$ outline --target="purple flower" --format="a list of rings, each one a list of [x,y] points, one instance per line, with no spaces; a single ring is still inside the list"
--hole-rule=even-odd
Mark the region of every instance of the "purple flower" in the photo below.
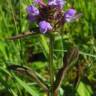
[[[64,13],[64,19],[67,23],[68,22],[72,21],[74,17],[76,14],[76,10],[74,9],[69,9],[68,11]]]
[[[41,33],[45,33],[50,30],[52,30],[52,26],[50,25],[51,24],[45,21],[41,21],[39,24],[40,31]]]
[[[64,8],[63,7],[65,3],[65,1],[63,0],[49,0],[48,3],[49,6],[56,6],[60,8]]]
[[[29,21],[34,22],[36,20],[36,16],[40,15],[39,14],[39,10],[35,7],[32,5],[31,5],[27,7],[28,17]]]
[[[35,16],[39,15],[39,10],[35,7],[32,5],[31,5],[27,7],[27,10],[28,14],[33,15],[31,16]]]

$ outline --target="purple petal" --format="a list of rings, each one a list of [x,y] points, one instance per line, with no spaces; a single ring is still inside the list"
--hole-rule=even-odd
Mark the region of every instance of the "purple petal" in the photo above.
[[[41,33],[45,33],[50,30],[52,30],[52,26],[50,25],[51,24],[45,21],[41,21],[39,24],[40,31]]]
[[[39,15],[39,10],[35,7],[32,5],[31,5],[27,7],[27,11],[29,15],[30,14],[34,16]]]
[[[52,6],[56,6],[57,5],[56,0],[49,0],[48,3],[48,5]]]
[[[62,9],[65,3],[65,1],[63,0],[56,0],[56,2],[59,8],[60,6]]]
[[[36,2],[34,3],[38,3],[37,4],[41,2],[41,0],[33,0]]]
[[[64,19],[66,22],[70,22],[74,17],[76,13],[76,10],[74,9],[70,9],[64,13]]]
[[[65,1],[63,0],[49,0],[48,3],[49,6],[56,6],[60,8],[64,8],[63,7],[65,3]]]
[[[68,15],[73,16],[76,14],[76,10],[74,9],[69,9],[67,12]]]

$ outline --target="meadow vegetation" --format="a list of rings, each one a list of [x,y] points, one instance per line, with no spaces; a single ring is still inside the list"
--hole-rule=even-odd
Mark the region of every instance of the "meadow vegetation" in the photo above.
[[[64,5],[64,10],[66,10],[71,7],[75,8],[76,9],[78,13],[82,13],[82,16],[74,22],[66,23],[63,28],[59,29],[59,32],[54,32],[51,37],[54,42],[51,42],[53,46],[49,46],[49,41],[50,43],[48,36],[45,34],[41,34],[36,30],[38,34],[31,35],[30,30],[32,31],[31,27],[34,29],[35,24],[30,24],[27,19],[27,14],[26,10],[27,6],[28,6],[34,2],[31,0],[0,0],[0,96],[46,96],[48,95],[46,91],[48,87],[51,90],[50,80],[53,78],[54,80],[57,79],[57,81],[54,84],[54,86],[59,84],[57,83],[61,83],[58,80],[58,79],[62,77],[62,73],[60,70],[65,63],[65,67],[67,66],[68,70],[63,74],[64,76],[61,87],[60,85],[58,90],[58,96],[96,96],[96,0],[66,0],[67,2],[65,7]],[[50,75],[52,76],[52,74],[55,76],[50,79]],[[54,64],[49,66],[49,62]],[[53,62],[52,60],[50,61],[49,59],[53,59]],[[50,72],[51,71],[53,72],[51,75]],[[47,55],[50,53],[50,56]],[[51,95],[49,94],[49,96],[53,96]]]

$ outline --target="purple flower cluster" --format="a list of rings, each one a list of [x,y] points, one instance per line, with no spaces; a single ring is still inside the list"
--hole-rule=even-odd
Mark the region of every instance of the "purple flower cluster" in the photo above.
[[[72,9],[72,8],[65,12],[63,12],[63,6],[65,5],[66,1],[64,0],[48,0],[48,4],[45,3],[41,0],[35,0],[35,3],[39,5],[39,8],[38,8],[33,5],[28,6],[27,8],[27,12],[29,21],[33,22],[37,22],[39,28],[41,33],[45,33],[54,29],[57,29],[53,27],[56,27],[58,25],[62,25],[66,22],[70,22],[76,14],[76,10],[74,9]]]

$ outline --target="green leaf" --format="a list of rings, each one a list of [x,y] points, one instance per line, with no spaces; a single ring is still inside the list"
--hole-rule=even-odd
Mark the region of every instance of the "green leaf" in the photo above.
[[[77,91],[79,95],[80,96],[92,96],[93,91],[92,90],[90,86],[86,84],[85,84],[82,82],[81,81],[78,87]]]
[[[8,70],[3,67],[0,67],[0,72],[3,72],[10,76],[11,76],[11,75]]]
[[[15,78],[20,85],[30,94],[33,96],[39,96],[36,90],[34,90],[23,81],[16,76],[15,77]]]
[[[10,89],[10,91],[13,95],[14,96],[18,96],[16,92],[12,89]]]
[[[49,53],[49,49],[47,39],[44,35],[40,35],[40,41],[42,49],[46,57],[47,57],[47,56]]]

